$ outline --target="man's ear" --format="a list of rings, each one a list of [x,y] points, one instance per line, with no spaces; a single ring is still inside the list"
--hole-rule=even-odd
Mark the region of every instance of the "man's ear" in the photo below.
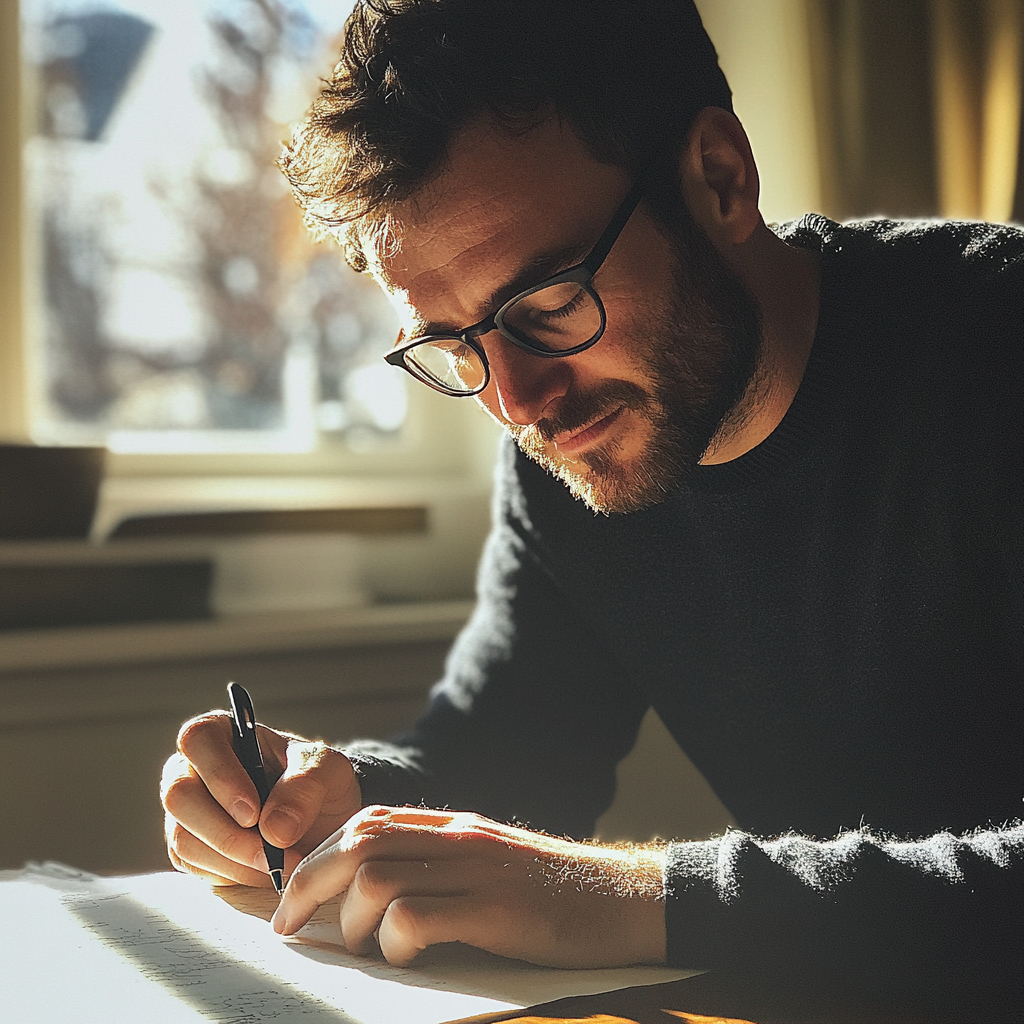
[[[722,108],[708,107],[700,111],[693,122],[680,161],[680,175],[683,194],[692,215],[717,246],[740,244],[749,238],[761,220],[758,209],[759,179],[751,148],[744,130],[735,116]]]

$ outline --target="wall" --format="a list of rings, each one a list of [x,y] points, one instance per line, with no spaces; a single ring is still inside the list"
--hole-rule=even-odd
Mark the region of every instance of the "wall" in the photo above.
[[[25,720],[0,726],[0,772],[6,783],[0,791],[0,868],[18,867],[28,860],[54,859],[97,872],[134,872],[166,868],[157,784],[163,762],[172,751],[181,721],[210,708],[226,706],[225,685],[231,678],[245,683],[256,696],[260,720],[309,737],[335,741],[360,735],[386,735],[411,723],[422,706],[426,690],[439,674],[448,643],[435,641],[378,647],[300,651],[119,666],[6,673],[1,684],[5,696],[17,691],[47,696],[49,707]],[[151,691],[162,697],[148,707],[99,698],[100,711],[92,717],[77,708],[63,716],[62,707],[72,693],[84,691],[99,695]]]
[[[5,670],[0,679],[0,869],[18,867],[30,860],[57,860],[100,873],[129,873],[166,868],[158,790],[161,765],[172,751],[181,721],[210,708],[225,706],[225,683],[234,678],[252,689],[261,721],[304,736],[335,742],[359,736],[387,736],[411,724],[421,710],[427,690],[440,674],[449,642],[448,637],[379,644],[356,644],[217,656],[127,660],[122,663]],[[597,835],[604,839],[697,838],[724,829],[731,819],[653,713],[644,722],[637,748],[619,767],[620,788],[614,804],[598,823]],[[428,633],[452,632],[453,614],[445,627],[424,630]],[[16,649],[8,634],[7,654]]]
[[[722,68],[732,88],[735,113],[747,130],[760,174],[761,188],[760,207],[766,223],[783,221],[820,209],[822,200],[815,112],[812,97],[812,73],[806,0],[696,0],[706,29],[715,45]]]
[[[17,4],[6,0],[0,6],[0,310],[4,311],[0,323],[0,440],[23,440],[27,435],[27,420],[25,404],[23,356],[21,342],[23,301],[22,292],[22,192],[20,178],[21,150],[21,68],[18,43],[19,13]]]

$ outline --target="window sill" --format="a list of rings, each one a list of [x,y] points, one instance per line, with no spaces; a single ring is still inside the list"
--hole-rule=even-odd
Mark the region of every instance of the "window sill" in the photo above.
[[[0,674],[17,672],[175,661],[232,655],[445,641],[453,639],[472,612],[473,601],[458,600],[376,605],[334,609],[249,614],[195,621],[71,627],[0,632]]]
[[[125,517],[158,513],[343,508],[378,508],[418,506],[426,510],[427,530],[418,532],[359,536],[351,538],[358,550],[362,589],[372,602],[415,602],[464,599],[472,596],[479,553],[489,530],[491,479],[482,477],[436,477],[398,479],[297,477],[165,477],[107,478],[103,484],[92,533],[97,540],[107,536]]]

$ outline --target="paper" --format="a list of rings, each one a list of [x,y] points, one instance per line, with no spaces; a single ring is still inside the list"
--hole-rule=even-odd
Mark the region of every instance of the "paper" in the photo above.
[[[354,956],[342,948],[336,906],[325,905],[295,939],[284,941],[266,924],[277,898],[267,891],[240,887],[217,890],[219,898],[201,881],[173,873],[104,880],[56,866],[0,873],[0,1003],[5,1019],[27,1024],[101,1021],[105,1024],[145,1020],[169,1024],[202,1021],[235,1024],[294,1021],[318,1024],[432,1024],[520,1007],[556,998],[674,980],[694,973],[655,968],[579,971],[545,969],[456,945],[426,950],[411,968],[395,968],[383,961]]]

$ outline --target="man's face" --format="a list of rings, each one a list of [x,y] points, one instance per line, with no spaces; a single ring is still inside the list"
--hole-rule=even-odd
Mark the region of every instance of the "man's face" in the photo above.
[[[740,400],[756,368],[760,344],[757,309],[706,236],[691,223],[679,196],[659,226],[641,203],[592,282],[605,307],[608,326],[596,346],[573,356],[548,360],[517,348],[495,331],[481,338],[491,370],[489,385],[476,399],[514,438],[521,449],[553,473],[596,512],[631,512],[659,501],[698,463],[724,419]],[[516,292],[580,261],[589,252],[632,183],[623,169],[596,162],[571,131],[552,120],[517,140],[478,126],[464,130],[451,147],[449,169],[394,214],[394,251],[367,252],[372,270],[398,306],[405,323],[404,335],[460,330],[482,319]]]

